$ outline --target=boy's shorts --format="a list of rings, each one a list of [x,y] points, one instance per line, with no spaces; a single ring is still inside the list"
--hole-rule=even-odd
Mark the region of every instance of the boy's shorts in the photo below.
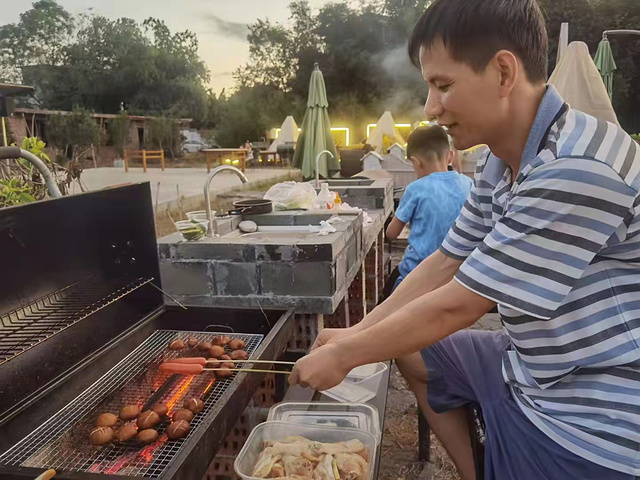
[[[530,422],[515,402],[502,376],[502,355],[509,342],[507,335],[502,332],[492,332],[473,330],[462,330],[421,351],[428,373],[428,400],[432,409],[438,413],[472,404],[480,405],[486,426],[485,461],[485,480],[633,480],[639,477],[611,470],[575,455],[552,440]]]

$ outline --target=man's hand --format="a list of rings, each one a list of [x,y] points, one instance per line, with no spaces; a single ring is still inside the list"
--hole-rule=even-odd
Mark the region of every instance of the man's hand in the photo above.
[[[341,350],[334,342],[315,349],[311,353],[297,361],[289,378],[289,384],[296,385],[307,386],[318,391],[323,391],[333,387],[342,382],[351,369],[351,366],[346,364],[346,361],[342,359]]]
[[[310,351],[312,351],[324,345],[336,342],[339,339],[349,335],[355,333],[352,328],[323,328],[320,332],[315,341]]]

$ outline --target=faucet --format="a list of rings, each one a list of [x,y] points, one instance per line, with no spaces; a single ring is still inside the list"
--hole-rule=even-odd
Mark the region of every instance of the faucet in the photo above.
[[[320,188],[319,169],[319,161],[322,155],[324,154],[328,154],[332,157],[330,158],[335,158],[333,154],[328,150],[322,150],[316,157],[315,161],[316,171],[315,170],[316,176],[316,188]]]
[[[239,177],[243,184],[248,182],[246,177],[238,168],[227,165],[223,165],[213,169],[206,179],[204,187],[204,195],[206,207],[206,214],[208,222],[207,236],[213,237],[213,219],[210,201],[210,187],[212,179],[219,173],[226,170],[235,173]]]

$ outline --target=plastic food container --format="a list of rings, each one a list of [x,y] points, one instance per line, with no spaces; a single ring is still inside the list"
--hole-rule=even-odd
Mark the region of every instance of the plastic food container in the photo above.
[[[206,212],[206,210],[198,210],[200,211],[195,211],[187,212],[186,215],[189,220],[203,221],[207,221],[208,220]],[[215,216],[216,212],[212,210],[212,218]]]
[[[208,226],[208,221],[193,220],[175,221],[175,226],[181,234],[184,239],[188,241],[195,241],[203,238],[206,233]]]
[[[301,436],[313,441],[326,442],[338,442],[356,439],[363,443],[369,454],[369,479],[372,479],[376,464],[375,450],[376,446],[376,439],[371,433],[361,430],[350,428],[326,427],[308,425],[277,421],[267,421],[254,428],[234,463],[234,470],[241,478],[249,480],[259,480],[259,477],[250,476],[252,471],[264,446],[264,441],[278,441],[290,436]]]
[[[286,402],[274,405],[269,411],[267,421],[284,421],[290,423],[328,427],[352,428],[369,432],[376,438],[376,443],[379,444],[381,437],[381,431],[379,415],[377,409],[371,405],[363,404],[338,403],[328,402]]]
[[[362,403],[366,402],[375,396],[378,390],[380,383],[389,367],[384,363],[378,363],[360,366],[354,369],[348,374],[344,381],[335,387],[321,393],[340,402],[347,403]]]

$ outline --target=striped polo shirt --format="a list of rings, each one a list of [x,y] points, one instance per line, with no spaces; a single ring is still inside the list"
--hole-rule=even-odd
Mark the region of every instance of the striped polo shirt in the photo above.
[[[523,413],[541,430],[560,445],[582,457],[614,470],[640,476],[640,194],[640,148],[621,128],[572,109],[565,104],[553,86],[548,86],[538,111],[516,175],[501,160],[492,155],[478,163],[473,191],[440,249],[447,255],[464,261],[455,279],[472,291],[497,302],[501,320],[511,342],[503,357],[503,375]]]

